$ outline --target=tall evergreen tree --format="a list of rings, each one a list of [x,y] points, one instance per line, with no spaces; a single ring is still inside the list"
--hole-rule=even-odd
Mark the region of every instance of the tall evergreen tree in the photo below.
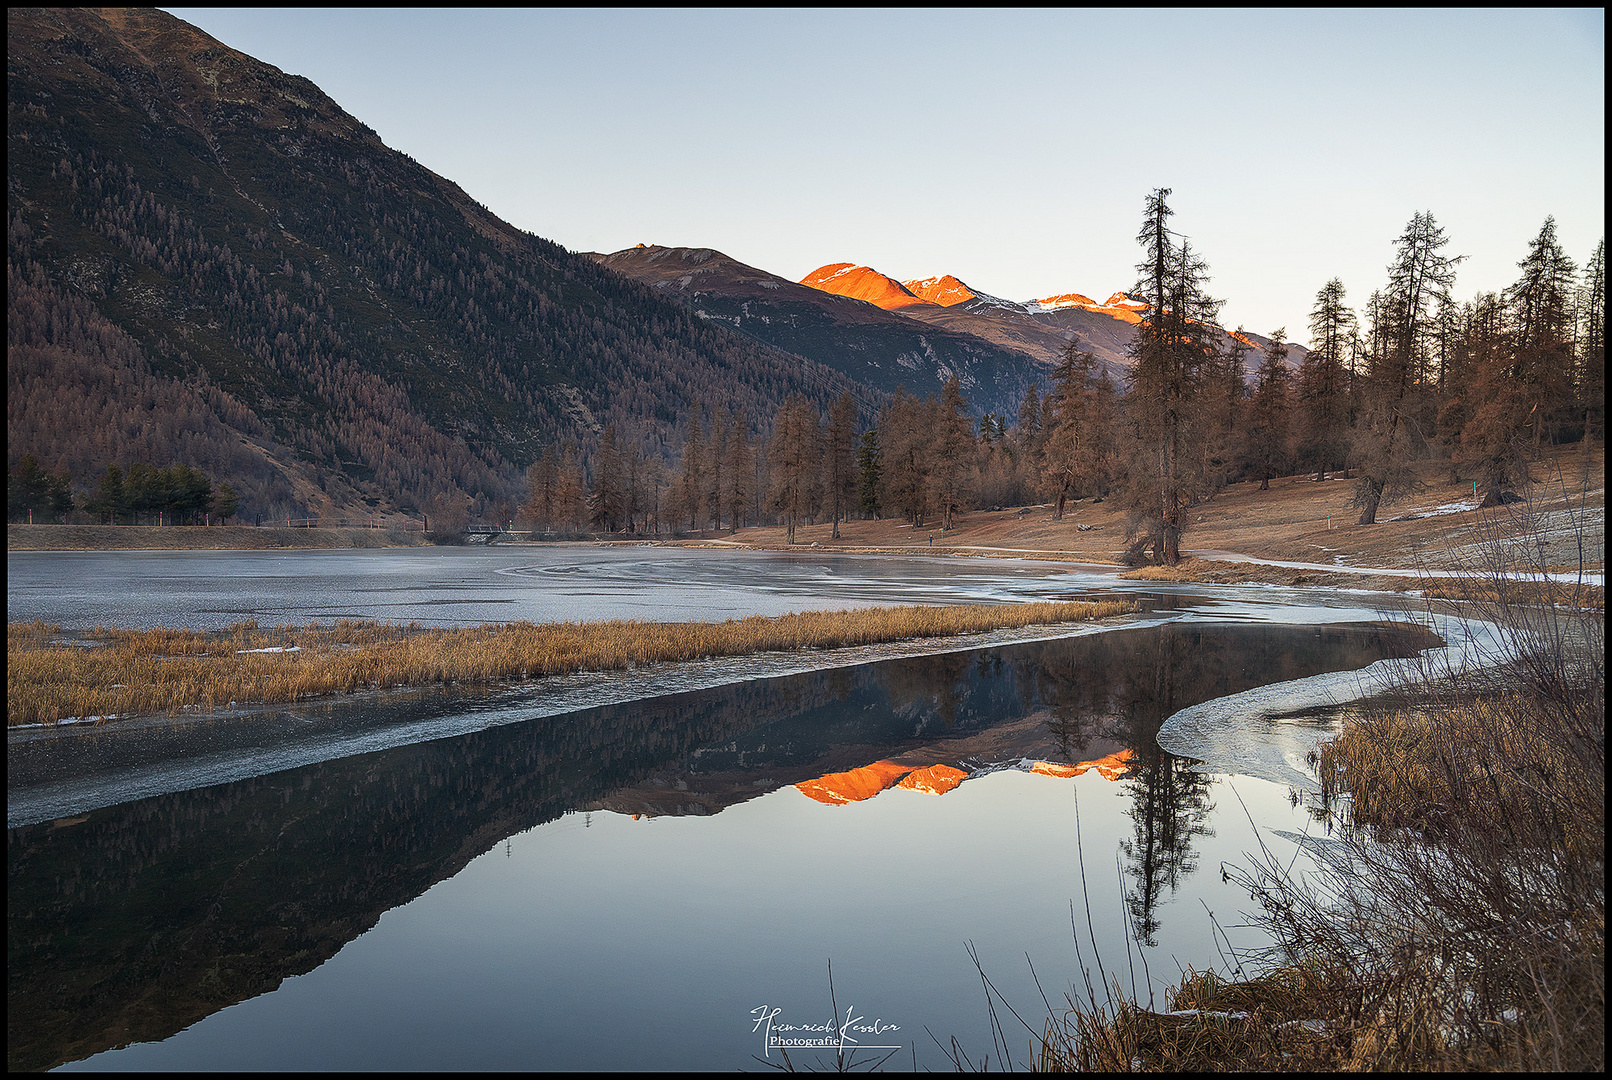
[[[858,496],[858,508],[865,516],[876,519],[880,517],[879,493],[881,489],[881,438],[878,428],[871,428],[861,435],[857,452]]]
[[[738,531],[742,518],[747,515],[754,478],[754,455],[748,433],[748,426],[742,413],[737,411],[731,415],[729,433],[726,441],[725,488],[724,498],[727,503],[731,531]]]
[[[959,378],[954,375],[944,384],[939,400],[934,407],[934,426],[932,430],[932,459],[930,477],[935,505],[941,514],[943,532],[952,530],[954,514],[969,501],[973,471],[977,463],[977,444],[972,435],[972,426],[966,413],[967,401],[962,397]]]
[[[771,471],[770,507],[785,518],[787,543],[793,544],[797,526],[814,510],[820,500],[820,424],[816,409],[803,396],[793,395],[780,407],[775,420],[773,437],[768,457]]]
[[[726,406],[719,406],[712,416],[705,456],[706,465],[705,498],[713,531],[720,531],[721,527],[727,450],[726,441],[730,434],[731,423]]]
[[[1372,336],[1365,404],[1356,432],[1356,449],[1361,471],[1352,504],[1362,509],[1358,524],[1374,524],[1380,503],[1415,487],[1416,479],[1411,463],[1417,449],[1418,423],[1428,404],[1426,391],[1431,381],[1430,336],[1435,324],[1432,314],[1440,303],[1447,302],[1460,257],[1447,256],[1443,251],[1449,240],[1430,212],[1418,212],[1395,243],[1395,258],[1388,268],[1389,282],[1382,295],[1373,294]],[[1424,431],[1433,427],[1430,415]]]
[[[1252,473],[1260,478],[1260,490],[1268,490],[1272,476],[1285,474],[1291,447],[1291,420],[1288,369],[1286,363],[1288,349],[1281,339],[1286,335],[1284,328],[1274,332],[1263,356],[1249,410],[1245,464]]]
[[[1081,347],[1078,339],[1069,343],[1054,373],[1054,385],[1049,397],[1055,404],[1055,423],[1045,442],[1045,475],[1054,500],[1054,520],[1062,520],[1067,498],[1101,493],[1106,485],[1113,439],[1112,392],[1094,354]]]
[[[681,455],[681,479],[678,488],[678,498],[684,517],[688,520],[690,530],[698,529],[701,505],[705,487],[703,432],[699,420],[698,409],[690,413],[685,433]]]
[[[1558,243],[1554,218],[1547,217],[1524,259],[1517,263],[1523,274],[1505,293],[1510,313],[1515,355],[1513,377],[1522,384],[1536,453],[1544,439],[1572,419],[1574,305],[1577,268]]]
[[[922,527],[929,508],[934,401],[921,402],[899,386],[888,403],[880,421],[880,462],[882,486],[878,498],[880,505],[900,514],[915,528]]]
[[[1583,411],[1585,431],[1585,448],[1587,453],[1592,439],[1604,442],[1605,372],[1604,342],[1606,325],[1603,239],[1597,246],[1586,268],[1578,306],[1580,322],[1576,387],[1579,406]]]
[[[824,499],[832,521],[832,538],[840,539],[839,524],[843,517],[847,516],[855,498],[857,482],[856,461],[855,402],[848,392],[836,400],[830,409],[824,457]]]
[[[590,524],[596,529],[613,533],[627,524],[630,493],[627,484],[626,470],[614,425],[605,426],[595,460],[595,476],[588,507]]]
[[[1201,481],[1191,449],[1201,423],[1198,395],[1205,367],[1217,353],[1209,334],[1220,307],[1204,290],[1207,267],[1184,240],[1177,249],[1167,222],[1173,212],[1166,203],[1171,190],[1160,187],[1147,197],[1144,221],[1137,238],[1146,256],[1137,268],[1140,277],[1131,294],[1147,303],[1131,346],[1132,376],[1126,409],[1137,445],[1132,455],[1123,493],[1130,515],[1133,559],[1150,546],[1156,559],[1170,566],[1178,563],[1183,512]]]
[[[1346,291],[1341,280],[1333,278],[1318,293],[1309,318],[1311,350],[1298,371],[1298,394],[1303,433],[1298,449],[1302,460],[1315,469],[1315,481],[1325,481],[1329,471],[1341,468],[1347,456],[1349,424],[1349,383],[1347,367],[1358,327],[1355,314],[1344,302]]]

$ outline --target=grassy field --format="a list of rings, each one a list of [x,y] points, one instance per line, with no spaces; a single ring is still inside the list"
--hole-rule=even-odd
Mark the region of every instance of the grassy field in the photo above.
[[[885,608],[736,619],[720,623],[662,623],[635,621],[542,624],[517,623],[444,630],[345,619],[332,626],[260,628],[252,621],[212,634],[183,630],[124,630],[100,628],[69,640],[61,637],[59,627],[38,622],[8,625],[8,725],[48,723],[68,718],[117,718],[258,703],[281,703],[381,688],[457,683],[485,683],[576,672],[621,670],[652,663],[805,648],[831,648],[1115,617],[1135,610],[1130,602],[1108,601]]]

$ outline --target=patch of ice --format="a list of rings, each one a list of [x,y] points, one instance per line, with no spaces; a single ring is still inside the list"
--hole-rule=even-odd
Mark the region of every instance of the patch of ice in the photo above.
[[[1205,770],[1250,776],[1317,793],[1319,786],[1307,770],[1298,767],[1322,740],[1334,734],[1328,727],[1283,721],[1280,717],[1304,710],[1335,706],[1364,699],[1389,688],[1418,682],[1428,671],[1453,674],[1495,665],[1502,657],[1500,629],[1491,623],[1419,612],[1411,617],[1441,637],[1446,645],[1425,650],[1417,658],[1382,660],[1356,671],[1333,672],[1261,687],[1205,702],[1174,713],[1161,727],[1156,741],[1166,752],[1203,761]]]
[[[236,650],[237,655],[249,653],[272,653],[295,652],[301,651],[299,646],[276,646],[254,649]]]

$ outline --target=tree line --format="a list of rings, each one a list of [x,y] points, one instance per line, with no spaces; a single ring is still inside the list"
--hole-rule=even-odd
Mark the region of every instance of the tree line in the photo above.
[[[681,446],[663,459],[640,449],[607,426],[588,470],[577,444],[551,446],[530,469],[521,517],[539,532],[682,532],[782,523],[791,544],[802,523],[830,523],[834,538],[847,518],[898,517],[913,526],[951,530],[959,510],[1048,503],[1059,520],[1072,499],[1108,500],[1126,512],[1129,562],[1178,562],[1184,512],[1234,483],[1302,473],[1353,480],[1351,502],[1363,526],[1375,523],[1379,508],[1417,490],[1420,463],[1436,460],[1478,485],[1486,507],[1514,499],[1532,461],[1549,444],[1604,442],[1604,241],[1581,271],[1563,250],[1549,217],[1529,244],[1513,286],[1458,303],[1451,294],[1461,257],[1447,254],[1448,238],[1430,212],[1417,212],[1394,243],[1386,279],[1357,314],[1336,277],[1321,285],[1309,314],[1310,353],[1294,368],[1280,327],[1257,353],[1243,328],[1226,337],[1215,330],[1222,301],[1208,296],[1206,260],[1170,224],[1169,188],[1149,193],[1137,239],[1143,252],[1132,296],[1146,305],[1130,352],[1131,370],[1118,378],[1075,339],[1052,372],[1045,392],[1032,382],[1015,418],[987,414],[973,422],[957,378],[924,400],[898,389],[875,416],[862,416],[848,394],[823,411],[799,394],[790,397],[769,417],[754,418],[728,406],[693,411],[683,422]]]
[[[8,522],[64,523],[75,510],[83,511],[98,524],[147,524],[188,525],[227,521],[238,512],[241,497],[226,480],[216,483],[201,470],[182,464],[157,467],[138,462],[132,463],[126,473],[115,464],[107,466],[94,492],[78,499],[72,494],[72,476],[67,470],[46,474],[32,454],[24,455],[8,473]]]

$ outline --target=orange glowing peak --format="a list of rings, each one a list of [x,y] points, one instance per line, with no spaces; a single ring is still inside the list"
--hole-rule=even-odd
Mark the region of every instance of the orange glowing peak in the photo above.
[[[904,281],[900,283],[913,295],[926,301],[945,307],[952,306],[976,298],[979,294],[951,274],[919,280]]]
[[[915,770],[907,775],[897,786],[903,789],[916,790],[938,795],[954,790],[969,774],[965,771],[948,765],[939,764]]]
[[[1055,311],[1071,307],[1094,308],[1101,307],[1096,301],[1083,294],[1071,292],[1031,301],[1028,305],[1033,311]]]
[[[1104,778],[1111,781],[1120,778],[1129,770],[1134,751],[1127,748],[1101,758],[1075,764],[1067,764],[1039,761],[1032,764],[1029,771],[1040,774],[1064,778],[1079,776],[1092,769],[1096,769]]]
[[[929,303],[911,292],[899,282],[868,267],[847,263],[825,265],[802,278],[800,283],[819,290],[869,302],[887,310],[894,310]]]
[[[886,759],[872,764],[844,772],[831,773],[817,779],[797,783],[795,787],[808,797],[827,804],[840,805],[867,799],[893,786],[914,768],[909,765],[899,765]]]

